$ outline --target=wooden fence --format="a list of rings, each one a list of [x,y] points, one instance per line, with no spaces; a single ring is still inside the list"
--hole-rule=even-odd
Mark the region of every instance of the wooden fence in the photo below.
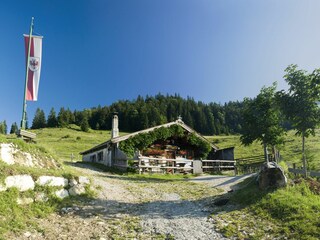
[[[215,171],[220,172],[224,170],[234,170],[235,172],[235,176],[237,173],[237,165],[236,167],[237,162],[233,160],[201,160],[202,164],[202,168],[203,172],[210,172]]]
[[[140,157],[138,161],[139,174],[140,173],[144,172],[157,173],[177,173],[192,172],[193,170],[193,160],[181,159],[164,159],[156,158],[144,157]]]
[[[265,161],[264,155],[256,155],[258,156],[253,156],[249,157],[236,159],[237,165],[237,171],[240,173],[246,173],[244,174],[257,172],[260,170],[261,166]],[[274,161],[274,159],[272,155],[270,154],[268,157],[269,161]]]
[[[294,164],[294,168],[288,168],[288,171],[295,174],[295,175],[300,174],[300,175],[304,175],[304,170],[302,169],[296,169]],[[307,171],[307,175],[313,177],[320,177],[320,172],[312,171]]]
[[[228,160],[198,160],[176,159],[164,159],[145,157],[140,157],[138,161],[137,160],[139,172],[140,173],[146,172],[153,173],[197,173],[218,171],[220,172],[223,170],[234,170],[237,174],[236,165],[236,161]]]

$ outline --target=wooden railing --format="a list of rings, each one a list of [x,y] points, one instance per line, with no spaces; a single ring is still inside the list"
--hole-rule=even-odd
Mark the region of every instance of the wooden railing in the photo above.
[[[296,175],[298,174],[300,175],[304,175],[305,173],[303,169],[300,169],[296,168],[296,164],[294,162],[293,167],[294,168],[288,168],[288,170],[291,174],[292,173]],[[320,172],[314,171],[307,171],[307,175],[311,177],[320,177]]]
[[[264,155],[256,155],[258,156],[253,156],[249,157],[241,158],[236,159],[237,163],[237,169],[238,173],[252,173],[257,172],[260,170],[261,166],[265,161]],[[269,161],[273,161],[274,160],[271,154],[269,156],[268,154]]]
[[[232,160],[201,160],[202,162],[202,166],[203,172],[210,172],[215,171],[220,172],[223,170],[234,170],[236,176],[237,172],[236,161]]]
[[[177,172],[181,173],[188,172],[192,172],[193,169],[192,160],[182,159],[164,159],[156,158],[144,157],[140,157],[138,161],[139,174],[140,173],[144,172],[163,173],[173,173]]]
[[[194,173],[198,173],[200,167],[200,172],[211,172],[216,171],[220,172],[223,170],[233,170],[237,173],[236,165],[236,161],[228,160],[199,160],[177,159],[168,159],[162,158],[164,159],[146,157],[142,156],[138,160],[134,161],[138,164],[139,173],[147,172],[154,173]],[[196,169],[194,165],[196,162],[200,164]]]

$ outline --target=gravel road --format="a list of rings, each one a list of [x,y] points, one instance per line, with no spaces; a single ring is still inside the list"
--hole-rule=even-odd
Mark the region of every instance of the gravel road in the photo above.
[[[53,214],[46,219],[37,219],[38,227],[29,229],[19,236],[13,235],[15,239],[93,239],[189,239],[197,239],[201,240],[212,239],[225,239],[221,234],[215,231],[214,224],[208,216],[214,211],[213,199],[220,193],[214,188],[218,187],[226,191],[230,190],[235,184],[250,176],[233,177],[213,176],[203,176],[188,180],[181,180],[180,182],[164,181],[133,180],[124,176],[110,174],[81,164],[75,164],[74,167],[82,174],[92,179],[92,186],[97,193],[97,197],[92,200],[63,208],[60,213]]]

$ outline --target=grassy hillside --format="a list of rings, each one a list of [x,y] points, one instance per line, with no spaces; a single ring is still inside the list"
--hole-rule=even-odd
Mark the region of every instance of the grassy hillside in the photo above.
[[[63,161],[69,160],[72,153],[77,161],[81,159],[79,152],[86,150],[109,139],[110,139],[110,131],[96,130],[91,130],[87,133],[80,131],[79,127],[75,126],[71,126],[70,128],[45,129],[31,130],[37,134],[37,145],[46,149]],[[227,136],[208,136],[207,138],[220,148],[235,147],[235,158],[244,158],[252,156],[263,155],[263,150],[261,143],[256,142],[249,146],[244,146],[241,144],[239,135],[229,135]],[[285,137],[285,144],[280,147],[280,153],[284,161],[288,163],[297,163],[297,167],[302,164],[301,157],[301,136],[295,136],[295,131],[289,131]],[[306,141],[306,145],[309,168],[319,170],[320,168],[320,129],[318,129],[315,136],[310,136]],[[122,135],[127,133],[121,133]]]
[[[100,131],[90,130],[89,132],[85,132],[81,131],[79,127],[73,125],[68,128],[47,128],[43,129],[31,130],[33,132],[37,134],[37,145],[43,147],[49,151],[56,156],[59,160],[64,161],[68,161],[71,157],[72,153],[77,161],[81,159],[79,153],[103,142],[110,139],[110,131]]]
[[[47,154],[50,154],[62,162],[70,160],[72,153],[75,160],[81,160],[79,153],[101,143],[110,139],[110,131],[96,130],[91,130],[88,132],[82,132],[78,126],[72,125],[68,128],[50,128],[31,130],[37,134],[37,144],[34,145]],[[235,158],[244,158],[252,156],[263,155],[263,149],[260,143],[256,142],[249,146],[243,146],[240,141],[240,135],[230,135],[226,136],[207,136],[208,139],[220,148],[235,147]],[[302,164],[301,157],[301,136],[295,136],[295,131],[289,131],[285,137],[285,144],[280,147],[280,153],[284,161],[288,163],[296,163],[298,167]],[[315,136],[310,136],[306,141],[307,158],[310,169],[320,170],[320,129],[318,129]],[[28,147],[28,144],[24,144],[24,147]],[[121,133],[122,135],[127,133]]]
[[[256,142],[249,146],[245,146],[241,145],[240,139],[240,135],[230,135],[226,136],[222,136],[206,137],[220,148],[232,147],[233,145],[235,148],[235,158],[244,158],[252,156],[263,155],[263,148],[260,143]],[[290,164],[297,163],[297,167],[298,166],[302,165],[302,157],[301,153],[302,145],[301,147],[302,141],[300,136],[295,136],[295,131],[289,131],[285,137],[285,144],[279,147],[282,160]],[[311,136],[306,139],[306,148],[308,164],[310,169],[320,170],[320,129],[317,129],[315,136]]]
[[[244,183],[244,190],[235,192],[231,197],[232,205],[239,207],[235,209],[227,207],[212,215],[220,231],[228,237],[237,237],[241,239],[262,239],[267,232],[269,239],[275,238],[302,239],[319,239],[319,225],[318,221],[320,212],[319,183],[312,179],[304,180],[295,179],[285,188],[276,190],[260,191],[252,179]],[[37,134],[37,144],[27,144],[12,135],[8,136],[0,135],[0,142],[13,142],[25,151],[39,153],[48,156],[52,156],[60,162],[69,161],[72,153],[77,161],[82,158],[78,153],[110,139],[110,131],[100,131],[91,130],[87,133],[83,132],[75,125],[68,128],[30,130]],[[9,221],[0,221],[0,239],[6,231],[19,231],[29,226],[31,217],[44,217],[60,208],[62,203],[56,199],[46,203],[36,203],[27,208],[17,205],[15,200],[19,194],[15,189],[1,193],[0,200],[0,212],[0,216]],[[241,145],[240,136],[231,135],[207,137],[207,138],[221,148],[235,146],[235,158],[243,158],[263,154],[263,148],[258,142],[246,147]],[[0,180],[3,180],[3,176],[21,173],[28,173],[34,176],[46,174],[59,176],[72,173],[68,166],[63,164],[59,169],[39,169],[14,166],[9,166],[0,162],[0,171],[3,175]],[[285,162],[301,164],[301,138],[294,135],[293,131],[287,132],[285,145],[281,147],[280,151]],[[320,128],[314,136],[309,137],[306,142],[307,154],[310,168],[320,170]],[[157,182],[163,176],[154,176]],[[142,177],[150,178],[147,175]]]

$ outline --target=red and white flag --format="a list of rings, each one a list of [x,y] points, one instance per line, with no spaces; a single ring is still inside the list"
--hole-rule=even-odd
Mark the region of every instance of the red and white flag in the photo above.
[[[31,101],[37,101],[38,95],[38,91],[40,78],[42,54],[42,36],[33,36],[32,35],[30,45],[31,43],[29,61],[28,60],[29,35],[24,35],[25,45],[26,56],[26,60],[28,68],[27,67],[28,74],[27,85],[26,100]]]

